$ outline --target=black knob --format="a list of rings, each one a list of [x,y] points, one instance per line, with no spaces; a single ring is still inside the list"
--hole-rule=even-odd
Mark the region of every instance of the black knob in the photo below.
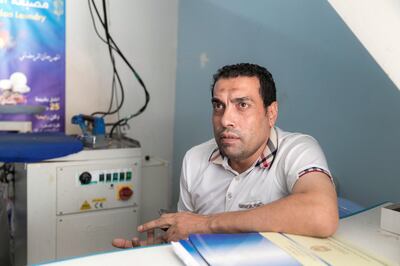
[[[80,174],[79,179],[82,185],[85,185],[90,183],[91,181],[92,176],[91,175],[89,172],[84,172]]]

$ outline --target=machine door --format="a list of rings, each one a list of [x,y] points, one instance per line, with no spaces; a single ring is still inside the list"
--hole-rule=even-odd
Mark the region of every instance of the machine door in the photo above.
[[[111,243],[113,238],[123,238],[130,239],[138,234],[136,230],[138,223],[138,213],[136,208],[123,208],[85,213],[60,216],[57,221],[57,228],[56,255],[57,259],[75,256],[79,256],[91,253],[99,252],[113,249]]]

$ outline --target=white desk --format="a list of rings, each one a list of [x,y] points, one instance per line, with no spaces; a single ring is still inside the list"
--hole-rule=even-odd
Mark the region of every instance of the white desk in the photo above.
[[[382,230],[380,226],[381,207],[391,203],[387,203],[350,217],[341,219],[338,230],[335,234],[335,238],[346,243],[350,244],[377,256],[387,259],[396,265],[400,265],[400,235],[395,234]]]
[[[90,266],[94,265],[99,266],[107,266],[116,265],[120,266],[145,265],[181,266],[184,265],[175,254],[170,244],[167,244],[150,247],[146,247],[130,249],[120,251],[105,253],[61,261],[45,264],[43,265],[54,266]]]
[[[339,228],[334,237],[337,239],[362,249],[382,258],[386,258],[394,265],[400,265],[400,236],[380,230],[380,206],[368,211],[346,218],[340,220]],[[183,264],[175,254],[171,245],[167,244],[152,247],[138,248],[89,256],[85,257],[46,264],[50,266],[78,266],[97,265],[101,266],[110,265],[145,265],[182,266]]]

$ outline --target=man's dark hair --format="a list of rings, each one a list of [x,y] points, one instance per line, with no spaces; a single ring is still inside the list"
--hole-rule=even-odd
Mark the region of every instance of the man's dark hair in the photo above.
[[[216,82],[220,79],[234,78],[239,77],[257,77],[260,83],[260,94],[263,100],[264,106],[266,109],[272,102],[276,101],[276,92],[275,83],[271,74],[267,69],[261,66],[255,64],[245,63],[239,63],[241,64],[228,65],[224,66],[217,71],[213,76],[213,83],[211,88],[211,92],[212,96]]]

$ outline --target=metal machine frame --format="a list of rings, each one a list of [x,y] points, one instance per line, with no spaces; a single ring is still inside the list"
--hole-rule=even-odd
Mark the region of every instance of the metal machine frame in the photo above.
[[[118,237],[131,238],[137,235],[136,228],[140,221],[140,205],[141,151],[139,147],[112,147],[105,149],[88,149],[72,155],[39,163],[16,164],[15,191],[15,207],[16,211],[15,236],[15,266],[24,265],[112,249],[111,243],[112,239]],[[112,175],[112,180],[107,180],[107,174]],[[90,176],[89,182],[82,173]]]

